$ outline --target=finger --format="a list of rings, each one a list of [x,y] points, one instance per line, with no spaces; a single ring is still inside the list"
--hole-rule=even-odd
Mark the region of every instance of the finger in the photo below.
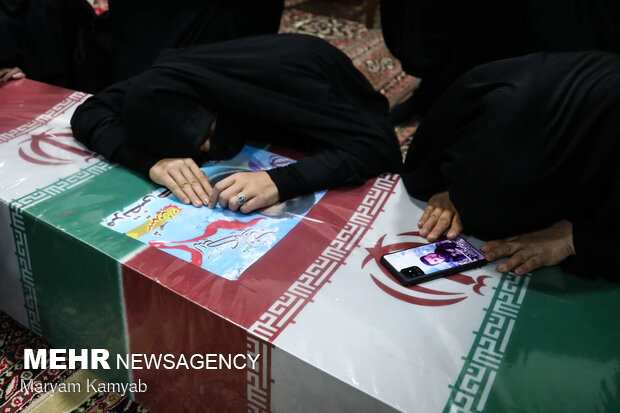
[[[483,252],[491,252],[505,243],[507,241],[501,240],[492,240],[482,245],[481,250]]]
[[[218,202],[220,197],[220,193],[235,183],[235,175],[232,175],[219,182],[214,186],[209,199],[209,208],[214,208]]]
[[[203,204],[203,200],[208,198],[201,184],[189,166],[181,168],[181,170],[186,181],[191,188],[192,192],[196,195],[196,199],[193,199],[193,204],[197,207],[201,207]]]
[[[240,207],[251,200],[249,196],[244,193],[243,189],[240,189],[237,195],[232,195],[230,199],[229,200],[228,207],[232,212],[236,212],[239,211]],[[240,195],[242,194],[246,197],[244,202],[243,204],[239,204],[238,200],[238,196]]]
[[[418,227],[421,229],[428,218],[432,213],[435,208],[434,206],[428,205],[425,209],[423,214],[419,221],[418,222]]]
[[[221,196],[228,197],[228,207],[231,211],[236,212],[240,210],[241,206],[253,199],[256,198],[256,193],[252,189],[245,186],[240,183],[237,183],[223,192]],[[240,205],[238,201],[240,195],[242,195],[245,197],[245,201]]]
[[[229,203],[229,209],[236,212],[239,211],[243,213],[247,213],[259,208],[266,206],[263,201],[263,198],[252,188],[245,187],[238,190],[240,191],[233,197]],[[238,202],[237,195],[243,194],[247,200],[241,205]]]
[[[177,183],[170,175],[166,175],[163,179],[163,183],[167,188],[171,190],[174,195],[184,204],[189,204],[190,202],[189,198],[182,189]]]
[[[183,203],[187,204],[192,203],[196,205],[197,196],[192,190],[191,186],[182,173],[178,170],[172,170],[168,173],[174,181],[177,187],[180,188],[180,192],[184,195],[184,199],[179,198]]]
[[[202,199],[205,205],[209,203],[209,198],[211,194],[212,190],[212,186],[210,180],[200,168],[193,161],[190,168],[194,175],[198,180],[204,191],[207,197]]]
[[[494,240],[492,241],[486,242],[486,243],[482,245],[481,250],[483,252],[489,252],[496,248],[504,242],[499,240]]]
[[[518,275],[522,275],[527,274],[538,268],[543,266],[544,264],[538,255],[534,255],[528,259],[525,263],[517,267],[513,272]]]
[[[430,241],[434,241],[438,239],[450,226],[452,222],[453,216],[453,212],[449,210],[444,210],[437,221],[434,227],[429,234],[427,238]]]
[[[457,214],[456,213],[452,221],[452,225],[449,232],[448,231],[447,237],[450,239],[454,239],[460,235],[463,231],[463,225],[459,215]]]
[[[259,197],[252,197],[252,198],[245,202],[239,209],[239,211],[245,214],[249,213],[257,209],[262,208],[268,206],[263,204]]]
[[[424,224],[422,229],[420,231],[420,235],[424,237],[426,237],[431,231],[435,226],[437,222],[443,211],[442,209],[436,208],[435,208],[431,214],[427,219]]]
[[[510,271],[524,263],[532,256],[534,255],[532,251],[527,249],[520,249],[511,255],[509,259],[504,262],[497,267],[497,270],[501,272],[506,272]]]
[[[202,204],[199,197],[194,191],[191,184],[186,177],[186,172],[184,172],[185,167],[180,167],[179,169],[175,169],[170,171],[169,173],[175,181],[182,189],[189,199],[192,204],[197,207],[201,206]]]
[[[250,206],[255,205],[250,211],[259,207],[260,202],[260,198],[255,188],[244,186],[246,187],[239,188],[237,194],[233,196],[233,197],[230,203],[235,205],[232,208],[229,204],[230,209],[236,212],[238,211],[249,211],[247,206],[244,210],[241,209],[248,204],[250,204]],[[238,203],[238,195],[243,194],[246,200],[241,204]]]
[[[501,241],[497,241],[498,245],[484,254],[486,259],[492,261],[501,258],[511,256],[517,252],[517,251],[523,247],[522,243],[515,241],[511,242]]]
[[[13,69],[11,76],[12,79],[20,79],[25,77],[25,75],[19,67],[17,67]]]
[[[219,203],[222,208],[228,208],[235,213],[238,209],[239,205],[236,200],[237,196],[242,193],[243,186],[237,183],[225,189],[225,190],[220,193],[219,199]]]

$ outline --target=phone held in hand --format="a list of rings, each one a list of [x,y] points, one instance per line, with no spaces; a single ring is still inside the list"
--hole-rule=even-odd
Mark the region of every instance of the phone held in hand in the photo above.
[[[441,277],[484,266],[487,262],[479,251],[465,240],[459,237],[453,240],[444,240],[386,254],[381,257],[381,262],[402,285],[409,286],[432,280]]]

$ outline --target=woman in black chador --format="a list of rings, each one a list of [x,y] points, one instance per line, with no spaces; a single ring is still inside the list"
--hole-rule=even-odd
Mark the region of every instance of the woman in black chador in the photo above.
[[[395,108],[393,116],[399,118],[415,113],[424,114],[458,76],[478,65],[501,59],[520,56],[530,53],[599,50],[620,53],[620,2],[613,0],[527,0],[513,1],[481,0],[466,1],[458,0],[381,0],[382,29],[387,46],[400,61],[405,72],[423,79],[411,100]]]
[[[112,83],[126,79],[148,68],[162,50],[229,40],[254,35],[278,33],[284,0],[255,1],[235,0],[178,0],[173,3],[166,0],[109,0],[109,11],[97,17],[87,0],[0,0],[0,38],[3,42],[0,48],[0,80],[23,76],[60,86],[91,92],[95,92]]]
[[[419,224],[422,235],[433,241],[448,229],[448,238],[454,238],[464,229],[481,238],[498,240],[486,243],[482,248],[487,260],[510,257],[498,266],[498,270],[524,274],[538,267],[562,263],[565,269],[586,276],[600,276],[618,280],[618,267],[611,252],[616,246],[620,227],[620,169],[617,162],[620,149],[620,56],[601,52],[534,54],[482,65],[460,77],[447,91],[423,120],[408,152],[403,175],[405,185],[412,196],[430,201]]]
[[[124,82],[113,85],[89,99],[76,110],[71,122],[75,137],[91,149],[111,160],[149,176],[155,182],[168,187],[182,201],[196,206],[216,204],[246,213],[302,194],[342,185],[356,185],[383,172],[399,170],[401,165],[399,146],[389,119],[387,99],[377,92],[342,52],[319,38],[301,35],[267,35],[165,52],[149,70]],[[211,159],[226,159],[235,155],[248,140],[296,148],[310,155],[293,164],[263,172],[237,173],[220,181],[213,188],[196,163]]]

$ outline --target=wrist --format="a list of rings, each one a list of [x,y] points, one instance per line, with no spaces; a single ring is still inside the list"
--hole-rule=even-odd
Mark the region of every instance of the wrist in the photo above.
[[[569,255],[576,255],[575,249],[573,236],[573,232],[572,223],[569,222],[569,224],[568,241]]]
[[[558,224],[562,230],[564,239],[566,240],[567,256],[576,255],[574,243],[573,230],[573,225],[570,221],[566,220],[561,220]]]

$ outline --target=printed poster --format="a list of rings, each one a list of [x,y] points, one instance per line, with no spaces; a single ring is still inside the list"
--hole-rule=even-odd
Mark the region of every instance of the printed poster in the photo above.
[[[237,280],[243,272],[259,259],[292,230],[324,195],[325,191],[298,197],[249,214],[235,213],[217,206],[214,210],[204,206],[199,208],[181,203],[167,188],[161,188],[136,201],[122,210],[112,214],[102,220],[101,225],[166,252],[229,280]],[[266,170],[290,164],[293,160],[267,151],[246,146],[235,158],[227,161],[208,162],[201,168],[214,184],[235,172]]]

